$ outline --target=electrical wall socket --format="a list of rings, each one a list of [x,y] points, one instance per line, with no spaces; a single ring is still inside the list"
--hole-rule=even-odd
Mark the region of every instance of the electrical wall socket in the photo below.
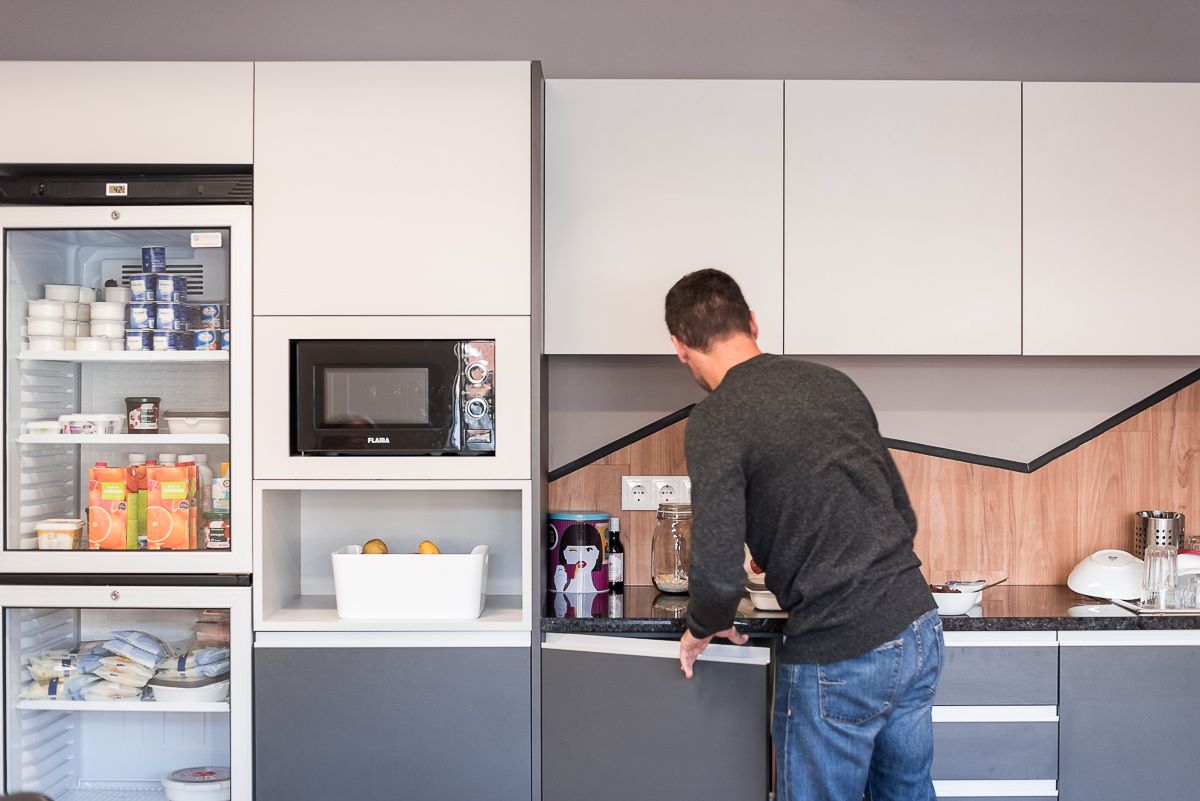
[[[691,503],[691,480],[686,476],[621,476],[622,511],[656,510],[661,503]]]

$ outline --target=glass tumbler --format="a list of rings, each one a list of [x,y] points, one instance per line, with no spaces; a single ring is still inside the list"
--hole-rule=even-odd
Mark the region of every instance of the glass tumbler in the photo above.
[[[1176,609],[1178,588],[1177,557],[1177,549],[1169,546],[1148,546],[1145,550],[1143,580],[1141,596],[1142,607],[1153,609]]]
[[[691,504],[660,504],[657,516],[657,523],[653,536],[651,546],[652,577],[655,585],[660,591],[668,593],[683,593],[688,591],[688,573],[690,562],[691,520]]]
[[[1194,573],[1179,575],[1178,582],[1177,605],[1179,609],[1195,609],[1200,608],[1200,574]]]

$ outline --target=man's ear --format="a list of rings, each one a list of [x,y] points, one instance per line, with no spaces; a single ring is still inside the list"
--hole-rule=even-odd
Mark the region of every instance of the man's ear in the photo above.
[[[750,330],[752,337],[757,341],[759,334],[759,330],[755,313],[751,309],[749,322]]]
[[[686,365],[688,362],[688,349],[676,336],[670,336],[671,342],[675,349],[679,360],[681,363]]]

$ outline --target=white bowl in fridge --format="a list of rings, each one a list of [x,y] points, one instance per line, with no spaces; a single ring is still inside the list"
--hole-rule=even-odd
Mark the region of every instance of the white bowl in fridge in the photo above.
[[[125,321],[126,308],[124,303],[118,302],[98,301],[90,304],[91,319],[93,323],[99,320],[110,320]]]
[[[181,411],[165,411],[162,416],[170,434],[226,434],[230,433],[229,412]]]
[[[56,351],[61,351],[65,349],[65,339],[61,334],[57,336],[29,336],[29,350],[37,352]]]
[[[230,680],[226,673],[224,676],[207,679],[185,680],[163,679],[152,679],[149,685],[157,702],[172,703],[221,702],[229,697]]]
[[[41,318],[62,320],[64,317],[64,302],[52,300],[28,300],[28,316],[32,318]]]
[[[70,302],[78,302],[80,299],[80,287],[77,285],[67,285],[45,284],[45,299]]]
[[[231,773],[229,768],[217,766],[207,766],[176,770],[161,780],[167,801],[229,801],[231,797]]]
[[[26,317],[26,331],[28,335],[35,336],[62,336],[64,332],[67,322],[74,322],[55,318]]]
[[[117,320],[98,319],[92,322],[90,328],[91,336],[113,338],[124,338],[125,334],[125,321]]]

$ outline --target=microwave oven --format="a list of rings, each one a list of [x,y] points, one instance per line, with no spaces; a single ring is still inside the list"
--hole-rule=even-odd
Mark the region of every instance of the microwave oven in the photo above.
[[[418,456],[439,455],[488,456],[496,453],[495,340],[291,340],[291,445],[293,456]]]

